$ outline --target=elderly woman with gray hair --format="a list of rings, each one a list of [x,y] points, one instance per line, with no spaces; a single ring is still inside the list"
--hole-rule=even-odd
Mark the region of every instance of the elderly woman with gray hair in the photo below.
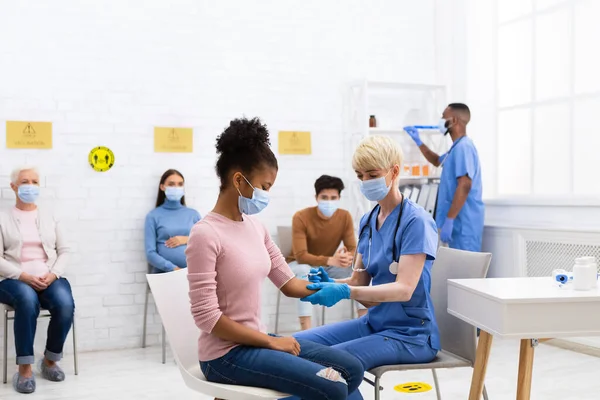
[[[36,387],[35,376],[32,370],[34,359],[34,339],[40,307],[49,311],[51,315],[44,357],[38,365],[42,377],[52,381],[64,381],[65,375],[57,363],[61,359],[64,343],[73,321],[74,313],[74,302],[69,282],[63,277],[70,250],[58,223],[52,214],[38,209],[36,203],[40,190],[39,183],[40,179],[37,169],[32,167],[16,168],[11,175],[11,187],[16,195],[16,204],[14,208],[0,213],[0,302],[14,308],[14,331],[18,370],[13,379],[13,386],[18,393],[33,393]]]

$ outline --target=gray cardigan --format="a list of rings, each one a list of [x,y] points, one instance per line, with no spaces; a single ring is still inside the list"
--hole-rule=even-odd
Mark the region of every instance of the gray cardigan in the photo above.
[[[61,225],[53,215],[38,209],[37,225],[44,250],[48,258],[47,263],[49,270],[59,278],[64,274],[71,250],[61,229]],[[11,210],[0,212],[0,280],[7,279],[18,279],[22,273],[20,260],[21,258],[22,238],[18,223]]]

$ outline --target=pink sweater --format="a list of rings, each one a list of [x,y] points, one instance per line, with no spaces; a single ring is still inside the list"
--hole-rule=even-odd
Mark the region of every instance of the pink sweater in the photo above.
[[[25,272],[37,277],[41,277],[47,274],[50,270],[47,264],[48,258],[44,249],[37,224],[38,214],[37,209],[32,211],[24,211],[14,207],[13,214],[17,222],[21,236],[22,247],[21,248],[21,269]]]
[[[274,243],[265,227],[253,218],[245,215],[243,221],[237,222],[215,213],[210,213],[193,227],[190,234],[186,251],[190,292],[191,311],[195,321],[201,332],[198,342],[198,356],[200,361],[210,361],[224,355],[239,344],[221,339],[211,333],[221,316],[225,315],[234,321],[258,331],[266,332],[260,317],[262,283],[267,276],[279,289],[294,276],[277,246]]]

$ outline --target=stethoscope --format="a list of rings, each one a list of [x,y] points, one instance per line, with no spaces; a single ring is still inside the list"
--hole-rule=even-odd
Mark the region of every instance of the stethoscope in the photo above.
[[[371,257],[372,230],[371,225],[371,221],[373,216],[378,209],[380,209],[380,205],[376,205],[370,213],[365,224],[361,229],[359,234],[357,246],[354,253],[354,257],[351,265],[352,271],[360,272],[367,271],[370,265]],[[368,256],[366,268],[361,269],[355,267],[355,262],[359,245],[364,232],[368,227]],[[401,194],[402,198],[394,232],[392,252],[393,259],[390,268],[390,272],[397,273],[398,262],[396,260],[396,255],[397,247],[395,239],[399,228],[403,212],[404,202],[404,195]],[[402,234],[400,240],[402,240]]]
[[[446,154],[446,155],[442,161],[440,163],[439,167],[441,168],[444,164],[450,155],[450,154],[457,144],[467,136],[463,136],[461,137],[453,143],[451,147]]]

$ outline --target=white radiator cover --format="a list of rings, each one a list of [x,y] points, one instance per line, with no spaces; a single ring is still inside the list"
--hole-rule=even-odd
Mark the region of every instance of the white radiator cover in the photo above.
[[[524,265],[525,270],[523,276],[535,277],[544,276],[551,276],[553,269],[564,269],[568,271],[572,271],[575,259],[584,256],[593,256],[600,262],[600,234],[593,232],[585,232],[537,230],[524,230],[516,232],[519,238],[519,264]]]

